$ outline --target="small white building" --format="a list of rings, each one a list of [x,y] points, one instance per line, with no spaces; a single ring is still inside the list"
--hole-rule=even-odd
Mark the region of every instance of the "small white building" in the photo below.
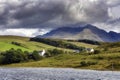
[[[88,53],[94,53],[95,50],[92,48],[84,48],[86,49],[82,50]],[[83,52],[79,50],[75,50],[72,52],[77,53],[78,53]]]
[[[92,48],[86,48],[86,52],[89,53],[93,53],[95,50]]]
[[[44,49],[43,50],[39,52],[40,57],[41,56],[44,56],[46,52]]]

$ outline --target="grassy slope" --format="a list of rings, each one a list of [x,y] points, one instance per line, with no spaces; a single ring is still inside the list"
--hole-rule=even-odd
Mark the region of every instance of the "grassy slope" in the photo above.
[[[0,51],[3,51],[8,50],[12,48],[18,49],[22,49],[24,51],[28,51],[39,50],[46,49],[50,49],[57,48],[43,43],[31,41],[28,40],[30,39],[26,37],[12,36],[0,36]],[[88,44],[82,43],[75,43],[77,42],[73,43],[73,42],[71,43],[79,46],[88,47],[88,46],[91,47],[89,46],[95,47],[96,47],[96,46]],[[17,46],[10,43],[14,41],[15,42],[21,43],[22,46]],[[66,50],[71,51],[68,49],[63,49]],[[60,47],[59,49],[61,49]]]
[[[96,45],[88,44],[80,42],[68,42],[74,44],[78,46],[82,46],[88,48],[96,48],[98,46]]]
[[[106,70],[112,70],[112,65],[114,66],[114,70],[119,70],[120,72],[120,43],[118,46],[118,42],[117,44],[112,44],[112,46],[107,44],[103,44],[103,45],[97,48],[97,49],[101,50],[101,53],[97,54],[89,54],[85,53],[79,54],[62,54],[54,57],[48,58],[46,58],[40,61],[34,62],[22,63],[16,64],[6,65],[4,66],[13,67],[69,67],[76,68],[91,69]],[[96,63],[94,65],[80,66],[80,62],[84,62],[83,61],[92,63]],[[106,47],[107,45],[107,50],[105,49]]]
[[[45,44],[31,41],[29,41],[29,38],[25,37],[11,36],[0,36],[0,51],[4,51],[12,48],[18,49],[19,48],[25,51],[25,50],[30,51],[37,50],[48,49],[55,48],[55,47]],[[12,41],[16,42],[21,43],[22,46],[18,46],[11,44]]]
[[[90,69],[105,70],[112,70],[112,63],[114,63],[114,70],[120,70],[120,62],[116,62],[116,60],[120,60],[120,53],[116,53],[114,54],[106,54],[90,55],[83,55],[75,54],[77,55],[66,54],[62,54],[54,57],[48,58],[46,58],[40,61],[34,62],[21,63],[17,64],[5,65],[8,67],[61,67],[65,68],[66,67],[86,69]],[[89,62],[93,62],[97,63],[95,65],[81,66],[80,67],[80,62],[83,62],[81,61]],[[101,59],[99,59],[99,57],[104,57]]]
[[[109,46],[107,47],[108,51],[103,51],[99,54],[94,54],[90,55],[86,54],[62,54],[54,57],[48,58],[46,58],[40,61],[31,62],[15,64],[8,65],[4,65],[4,66],[13,67],[68,67],[77,68],[94,69],[98,69],[100,70],[109,69],[110,71],[111,67],[111,63],[114,63],[115,68],[113,69],[118,70],[120,70],[120,61],[119,63],[120,57],[120,49],[119,45],[115,47],[109,47]],[[41,43],[30,41],[29,42],[29,38],[24,37],[12,36],[0,36],[0,51],[4,51],[9,49],[12,48],[18,49],[19,48],[23,50],[27,50],[29,51],[36,50],[47,49],[51,49],[55,48],[55,47]],[[91,47],[96,48],[96,46],[83,43],[74,42],[74,43],[72,41],[72,45],[73,44],[79,45],[77,46]],[[81,62],[84,61],[88,62],[88,61],[92,62],[96,62],[96,64],[94,65],[84,66],[80,66],[80,62]],[[17,46],[10,43],[13,41],[18,42],[22,44],[22,46]],[[106,44],[102,44],[104,45],[98,48],[99,50],[103,50],[105,45]]]

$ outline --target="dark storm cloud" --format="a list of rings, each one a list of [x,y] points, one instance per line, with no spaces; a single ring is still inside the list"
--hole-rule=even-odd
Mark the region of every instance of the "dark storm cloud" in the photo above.
[[[105,20],[109,19],[108,11],[108,7],[105,1],[99,0],[95,1],[91,0],[7,0],[3,1],[1,0],[0,3],[0,8],[3,10],[0,10],[0,27],[5,28],[44,28],[53,28],[59,26],[70,24],[79,23],[87,23],[102,22],[107,21]]]
[[[115,7],[119,5],[120,5],[120,0],[103,0],[107,2],[105,3],[107,3],[109,7]]]
[[[46,33],[47,32],[52,29],[63,26],[67,25],[78,24],[82,24],[89,23],[97,26],[108,31],[113,30],[119,32],[120,32],[118,29],[119,29],[120,24],[118,24],[119,22],[115,24],[108,24],[108,21],[110,21],[115,17],[114,21],[115,19],[120,17],[119,16],[115,16],[120,14],[119,10],[120,6],[120,0],[0,0],[0,35],[5,35],[3,34],[10,35],[16,35],[29,36],[33,36]],[[112,12],[115,11],[117,12]]]

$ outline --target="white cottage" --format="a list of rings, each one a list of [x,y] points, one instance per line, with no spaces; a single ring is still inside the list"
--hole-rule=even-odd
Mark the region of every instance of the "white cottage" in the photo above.
[[[93,53],[95,50],[92,48],[86,48],[87,53]]]
[[[39,52],[40,57],[41,56],[44,56],[46,52],[44,49],[43,50]]]

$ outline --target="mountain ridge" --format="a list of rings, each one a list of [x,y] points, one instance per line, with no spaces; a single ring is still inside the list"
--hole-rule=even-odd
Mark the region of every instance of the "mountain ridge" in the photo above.
[[[97,41],[104,42],[116,42],[120,41],[120,33],[117,33],[113,31],[107,32],[104,30],[100,29],[95,26],[88,24],[87,25],[80,27],[82,26],[74,27],[75,26],[71,27],[63,27],[55,29],[41,36],[39,36],[39,35],[35,37],[40,38],[48,38],[61,39],[65,39],[76,40],[80,40],[85,39]]]

